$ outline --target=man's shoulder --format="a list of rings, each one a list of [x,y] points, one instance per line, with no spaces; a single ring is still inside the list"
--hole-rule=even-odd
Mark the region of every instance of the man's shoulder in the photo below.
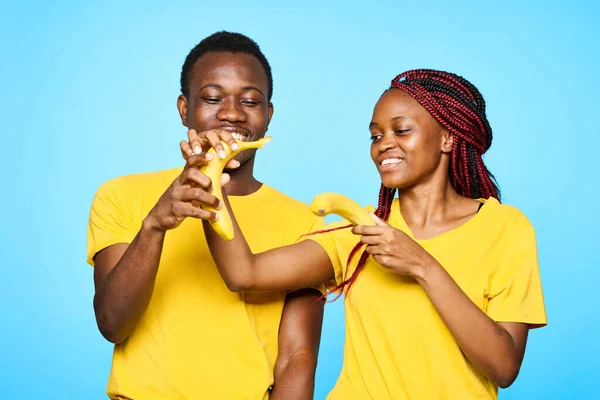
[[[164,191],[168,185],[181,173],[181,168],[173,168],[165,170],[128,174],[115,177],[104,182],[98,189],[98,194],[108,194],[117,195],[129,193],[142,193],[148,191],[153,191],[157,189]]]
[[[265,186],[265,201],[261,201],[262,206],[267,209],[270,214],[274,215],[286,225],[296,227],[293,229],[299,229],[301,234],[320,229],[325,225],[323,218],[312,213],[308,204],[302,201],[292,197],[270,186]]]
[[[264,197],[270,200],[279,204],[280,206],[285,207],[296,209],[303,211],[309,212],[309,205],[302,201],[292,197],[278,190],[267,184],[263,184]]]

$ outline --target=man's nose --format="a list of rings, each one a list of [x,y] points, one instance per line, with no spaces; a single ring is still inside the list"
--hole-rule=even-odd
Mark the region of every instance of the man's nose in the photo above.
[[[233,122],[244,122],[246,119],[246,114],[242,109],[240,104],[232,99],[228,99],[222,103],[222,107],[220,109],[217,114],[217,119],[222,121]]]

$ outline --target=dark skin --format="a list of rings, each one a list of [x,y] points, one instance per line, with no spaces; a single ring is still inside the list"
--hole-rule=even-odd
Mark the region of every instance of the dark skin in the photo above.
[[[476,214],[480,203],[476,200],[460,196],[451,185],[449,177],[449,164],[453,138],[417,101],[399,89],[390,89],[376,104],[370,126],[372,139],[371,156],[379,172],[384,186],[398,189],[402,215],[414,236],[419,239],[427,239],[449,231],[466,222]],[[437,260],[406,234],[374,216],[378,226],[358,226],[353,228],[375,261],[397,274],[411,276],[419,283],[465,355],[483,373],[502,388],[510,386],[517,376],[524,356],[529,326],[522,323],[493,321],[473,303]],[[234,218],[235,238],[230,242],[224,241],[206,224],[205,233],[212,253],[221,274],[230,289],[237,291],[260,291],[309,287],[324,283],[334,278],[334,271],[326,252],[319,244],[310,240],[258,254],[252,254]]]
[[[123,342],[135,328],[149,304],[153,291],[166,232],[177,228],[185,218],[195,218],[207,221],[216,219],[219,215],[192,205],[192,201],[213,206],[220,206],[220,201],[210,193],[213,182],[196,168],[210,161],[212,155],[202,151],[199,143],[194,154],[194,145],[185,155],[187,162],[182,173],[163,194],[144,220],[141,229],[131,243],[119,243],[106,248],[96,254],[94,274],[95,289],[94,307],[99,330],[108,341],[117,344]],[[193,137],[198,132],[210,137],[227,134],[233,145],[232,134],[242,135],[243,140],[255,140],[264,136],[273,113],[273,106],[267,99],[267,77],[261,65],[254,56],[240,53],[212,52],[202,56],[194,66],[188,96],[178,96],[177,105],[183,125],[188,127],[188,136]],[[314,379],[323,312],[323,303],[314,301],[321,295],[317,290],[308,289],[288,295],[284,307],[279,336],[279,354],[275,367],[275,384],[271,399],[313,399]],[[230,175],[225,174],[221,184],[227,184],[226,189],[230,195],[244,196],[254,192],[263,185],[253,176],[254,150],[248,150],[239,155],[227,165],[236,168]]]

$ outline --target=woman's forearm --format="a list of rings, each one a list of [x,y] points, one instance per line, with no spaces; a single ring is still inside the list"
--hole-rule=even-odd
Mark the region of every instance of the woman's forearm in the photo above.
[[[441,265],[437,262],[424,269],[423,273],[416,278],[423,288],[440,316],[462,350],[475,367],[502,388],[510,386],[517,376],[522,362],[524,351],[524,339],[526,342],[527,328],[525,324],[516,329],[516,338],[500,324],[494,321],[473,303]]]
[[[239,226],[226,196],[224,194],[224,206],[229,210],[234,228],[234,238],[230,241],[221,238],[210,225],[209,221],[203,221],[204,231],[211,254],[224,281],[231,291],[258,292],[281,290],[294,290],[309,287],[316,287],[331,280],[335,276],[331,262],[325,250],[316,242],[309,240],[286,246],[277,248],[257,254],[253,254]],[[267,225],[261,234],[268,235],[282,234],[277,232],[270,232]]]

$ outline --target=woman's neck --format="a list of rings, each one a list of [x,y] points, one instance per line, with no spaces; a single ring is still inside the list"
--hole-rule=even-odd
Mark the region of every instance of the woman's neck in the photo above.
[[[409,226],[413,226],[422,228],[431,223],[435,224],[448,219],[448,215],[465,199],[457,193],[451,184],[449,178],[443,179],[435,179],[422,185],[404,189],[399,189],[398,194],[403,217]]]

